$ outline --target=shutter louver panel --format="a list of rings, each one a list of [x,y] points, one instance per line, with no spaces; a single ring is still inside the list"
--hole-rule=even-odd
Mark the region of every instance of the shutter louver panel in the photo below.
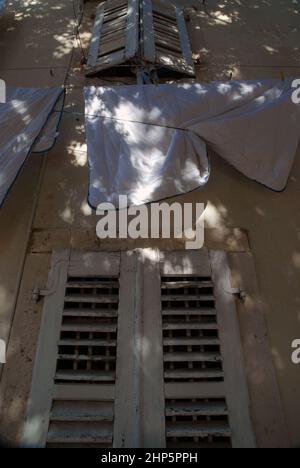
[[[95,447],[111,447],[113,439],[113,430],[114,408],[113,401],[103,402],[94,401],[88,402],[84,401],[66,401],[54,401],[50,417],[50,424],[47,439],[47,447],[85,447],[88,445]]]
[[[170,3],[168,6],[159,0],[143,0],[143,57],[146,62],[160,65],[164,68],[173,70],[188,75],[195,76],[195,71],[189,39],[183,12],[179,6],[175,6]]]
[[[97,9],[96,18],[91,41],[87,64],[86,75],[90,76],[112,67],[123,65],[153,65],[195,77],[195,69],[187,30],[183,12],[181,8],[170,3],[163,3],[159,0],[121,0],[113,0],[100,3]]]
[[[165,396],[166,440],[168,448],[215,448],[250,447],[254,445],[249,412],[249,404],[246,386],[246,378],[242,371],[241,348],[234,299],[230,291],[230,284],[225,254],[220,255],[216,252],[210,252],[211,259],[206,249],[195,252],[162,253],[161,258],[161,295]]]
[[[118,278],[110,277],[69,277],[66,286],[64,309],[58,350],[57,365],[55,380],[56,385],[65,384],[65,391],[71,390],[68,396],[72,397],[72,384],[79,382],[83,397],[85,394],[85,386],[97,383],[100,397],[102,384],[109,384],[113,386],[115,382],[116,358],[117,325],[119,294],[119,287]],[[111,447],[113,442],[114,401],[86,401],[84,396],[83,401],[77,400],[53,400],[47,442],[47,447],[84,447],[88,446],[101,447]]]
[[[132,59],[138,52],[138,39],[139,13],[138,0],[113,0],[101,3],[97,9],[95,24],[93,30],[86,71],[87,76],[92,75],[98,72],[121,64],[128,60]]]
[[[192,378],[194,381],[223,380],[222,362],[218,333],[218,329],[214,307],[214,298],[212,284],[209,278],[193,277],[162,277],[162,295],[163,333],[165,376],[165,381],[187,381]],[[172,309],[176,310],[176,315],[172,316]],[[212,315],[205,315],[207,310]]]
[[[120,257],[115,254],[106,254],[96,253],[88,254],[72,253],[69,259],[67,252],[53,255],[54,267],[49,276],[49,286],[58,283],[56,291],[45,298],[42,324],[25,429],[24,442],[25,446],[42,447],[113,447],[116,365],[116,354],[119,299],[119,269]],[[64,257],[64,263],[59,259],[60,255]]]
[[[161,277],[163,327],[164,367],[165,382],[175,384],[179,382],[185,383],[220,382],[224,381],[218,326],[215,308],[213,284],[210,277],[188,276]],[[184,399],[184,393],[182,393],[182,399],[166,400],[166,436],[168,448],[191,447],[203,448],[208,447],[231,447],[231,432],[228,419],[228,411],[224,392],[223,399]],[[176,315],[172,315],[172,310],[176,310]]]
[[[201,250],[197,251],[165,252],[149,249],[121,253],[79,252],[62,251],[54,254],[44,305],[40,335],[25,428],[24,445],[36,447],[114,447],[119,448],[150,447],[185,448],[254,447],[255,443],[250,417],[249,402],[235,302],[230,285],[230,272],[224,252]]]
[[[57,368],[55,383],[74,382],[79,381],[83,383],[100,382],[115,383],[116,355],[117,325],[117,316],[119,296],[119,288],[118,279],[112,278],[68,278],[65,297],[65,302],[58,353]]]

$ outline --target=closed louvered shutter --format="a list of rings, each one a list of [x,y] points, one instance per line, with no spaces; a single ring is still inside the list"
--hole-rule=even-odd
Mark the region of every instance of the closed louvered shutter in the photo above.
[[[254,447],[255,442],[250,419],[248,394],[234,297],[231,290],[230,275],[225,253],[203,249],[199,251],[161,252],[157,250],[145,249],[122,253],[79,253],[66,251],[55,253],[45,301],[39,342],[26,423],[24,443],[31,446],[66,447],[133,447],[181,448]]]
[[[139,0],[109,0],[111,1],[102,2],[97,8],[96,18],[92,36],[87,65],[87,75],[91,75],[114,66],[119,65],[132,58],[137,54],[139,45]]]
[[[195,76],[195,71],[189,39],[183,12],[179,6],[175,6],[170,3],[162,2],[159,0],[143,0],[143,19],[142,23],[143,31],[143,57],[146,62],[157,64],[165,68],[173,70],[187,75]]]
[[[80,254],[63,252],[54,254],[53,263],[48,286],[50,293],[45,299],[43,317],[26,423],[24,443],[31,446],[66,447],[111,447],[113,442],[114,403],[116,368],[117,327],[119,299],[119,255],[111,254]]]
[[[188,254],[187,252],[161,255],[161,292],[165,397],[166,437],[166,446],[172,448],[194,447],[200,448],[253,447],[254,443],[249,412],[249,403],[234,298],[231,291],[229,272],[224,252],[209,252],[205,250]]]

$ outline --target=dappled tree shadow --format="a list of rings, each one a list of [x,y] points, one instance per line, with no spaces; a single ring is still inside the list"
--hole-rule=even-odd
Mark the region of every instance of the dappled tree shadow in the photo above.
[[[75,25],[71,0],[14,1],[0,22],[0,49],[1,55],[0,74],[10,85],[45,86],[67,83],[67,99],[57,144],[47,157],[40,191],[37,191],[41,159],[30,157],[22,177],[17,182],[0,214],[2,255],[3,263],[0,273],[0,310],[8,303],[7,322],[12,321],[19,289],[18,277],[27,251],[26,243],[34,233],[42,231],[51,238],[52,232],[67,233],[72,229],[84,229],[94,233],[97,218],[87,203],[88,173],[84,123],[84,105],[82,89],[85,84],[101,85],[134,84],[136,79],[107,74],[86,80],[84,73],[83,54],[87,55],[96,2],[87,2],[80,32],[83,51],[78,40],[74,42]],[[292,431],[296,434],[299,409],[288,403],[296,401],[299,381],[291,364],[289,344],[299,331],[300,222],[299,217],[300,165],[298,152],[287,190],[279,194],[271,192],[244,177],[214,154],[212,158],[212,174],[207,186],[175,199],[180,202],[205,202],[207,227],[220,229],[220,241],[231,242],[230,236],[224,228],[239,227],[248,230],[264,301],[268,304],[268,323],[272,347],[285,406]],[[290,0],[252,0],[210,0],[205,10],[202,1],[185,1],[179,2],[195,6],[197,11],[191,12],[188,27],[194,54],[200,58],[197,73],[197,80],[258,79],[300,74],[299,52],[300,32],[298,4]],[[15,318],[8,364],[5,369],[5,383],[0,392],[6,408],[1,427],[15,436],[20,430],[26,403],[26,391],[29,387],[41,308],[31,303],[24,311],[19,307]],[[133,248],[140,245],[135,242],[123,243],[122,248]],[[111,243],[102,242],[100,248],[111,248]],[[26,295],[31,296],[28,284]],[[24,249],[16,250],[22,244]],[[73,55],[70,63],[73,44]]]

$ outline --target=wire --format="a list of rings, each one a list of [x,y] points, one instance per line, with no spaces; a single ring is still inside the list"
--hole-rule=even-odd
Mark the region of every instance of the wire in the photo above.
[[[76,0],[73,0],[73,11],[74,17],[76,22],[75,37],[80,48],[81,49],[82,57],[83,58],[85,63],[86,63],[87,58],[85,54],[84,48],[81,40],[80,33],[80,29],[82,22],[84,14],[84,4],[83,0],[78,0],[78,4],[77,9],[79,12],[79,16],[77,13],[75,4]]]
[[[177,127],[169,125],[163,125],[151,122],[145,122],[133,120],[117,118],[118,117],[112,117],[106,116],[102,114],[92,114],[81,112],[77,112],[72,110],[68,110],[64,109],[65,110],[55,110],[52,112],[59,113],[81,116],[82,117],[98,117],[102,119],[103,120],[108,120],[120,122],[134,123],[142,125],[148,125],[161,128],[165,128],[173,130],[188,131],[193,131],[187,128]]]

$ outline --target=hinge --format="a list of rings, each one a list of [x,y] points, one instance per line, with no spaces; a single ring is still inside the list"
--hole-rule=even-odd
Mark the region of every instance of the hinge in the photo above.
[[[232,288],[228,291],[227,292],[235,296],[243,302],[245,302],[246,298],[247,298],[247,294],[245,290],[246,289],[240,288]]]
[[[34,287],[32,295],[32,300],[37,304],[42,297],[47,297],[55,293],[55,289],[51,289],[47,290],[45,289],[41,289],[36,286],[37,287]]]

